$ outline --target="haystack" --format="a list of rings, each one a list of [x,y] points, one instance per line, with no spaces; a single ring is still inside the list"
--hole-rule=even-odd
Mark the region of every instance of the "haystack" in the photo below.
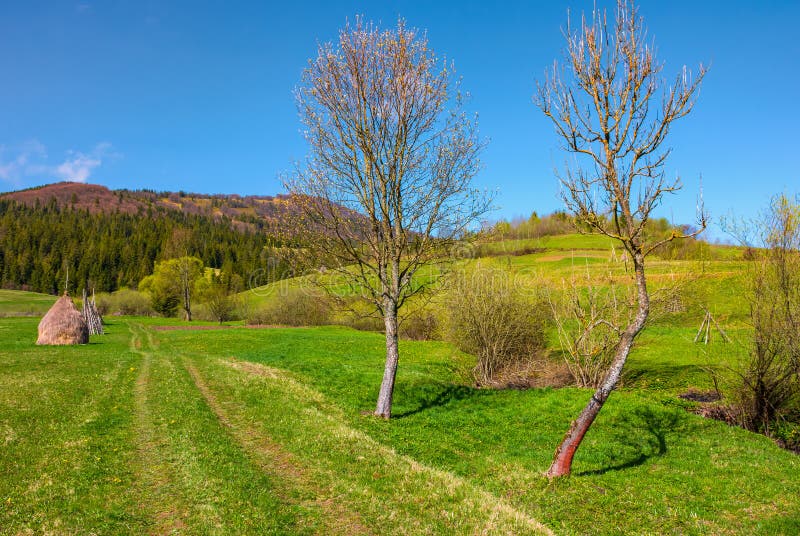
[[[80,312],[76,307],[66,292],[56,302],[39,323],[38,330],[39,335],[37,341],[37,345],[63,345],[86,344],[89,340],[89,330]]]

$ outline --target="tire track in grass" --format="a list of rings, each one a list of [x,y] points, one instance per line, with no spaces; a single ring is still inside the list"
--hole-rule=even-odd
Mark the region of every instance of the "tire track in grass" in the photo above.
[[[227,359],[219,362],[231,368],[276,384],[307,406],[302,410],[316,423],[321,423],[326,435],[335,439],[335,448],[356,449],[363,454],[357,458],[363,463],[378,460],[402,475],[398,477],[401,487],[409,481],[417,480],[425,482],[429,492],[424,500],[432,500],[435,504],[437,496],[446,501],[455,497],[460,497],[460,514],[469,519],[476,517],[483,518],[469,532],[476,534],[554,534],[549,528],[504,500],[478,487],[453,473],[427,466],[410,457],[399,454],[391,448],[375,440],[367,434],[345,424],[345,417],[339,408],[329,403],[322,394],[310,387],[292,378],[282,370],[250,362]],[[394,496],[380,498],[381,502],[388,499],[382,508],[390,510],[392,500],[401,502],[411,499],[398,490]],[[257,437],[271,445],[276,444],[264,438],[263,431],[247,431],[247,443],[254,443]],[[360,470],[355,467],[337,468],[341,473]],[[213,394],[209,393],[213,404],[224,414]],[[416,526],[419,532],[428,532],[430,527]],[[413,533],[418,531],[408,525],[403,531]],[[276,446],[285,456],[292,456],[280,446]],[[209,388],[203,384],[203,388],[207,393]],[[340,475],[332,475],[336,480]]]
[[[209,407],[217,417],[220,423],[249,456],[266,472],[300,490],[315,497],[313,504],[306,504],[302,506],[313,506],[323,514],[321,534],[373,534],[364,524],[359,514],[344,507],[342,503],[331,497],[324,499],[320,497],[331,495],[329,490],[320,489],[308,472],[294,460],[292,455],[276,443],[260,434],[257,430],[235,426],[213,392],[209,388],[197,369],[188,359],[184,359],[183,364]],[[295,500],[290,496],[285,494],[280,498],[286,501]]]
[[[189,373],[182,365],[180,352],[160,350],[160,342],[153,331],[142,325],[135,325],[135,339],[131,344],[146,360],[139,388],[143,432],[152,431],[152,441],[142,438],[143,446],[153,446],[148,459],[142,459],[143,472],[137,491],[141,499],[142,509],[150,513],[152,533],[231,534],[310,534],[318,525],[318,515],[296,502],[281,501],[276,488],[288,495],[295,491],[283,482],[273,479],[257,465],[208,406]],[[147,470],[159,462],[163,468],[153,469],[149,475]]]
[[[186,515],[185,509],[178,507],[168,500],[164,500],[169,482],[169,467],[158,459],[156,454],[163,442],[158,437],[149,406],[149,398],[151,371],[151,363],[155,344],[150,333],[140,326],[128,325],[131,334],[130,351],[141,357],[139,373],[136,379],[134,387],[135,417],[135,427],[137,431],[139,460],[136,472],[142,484],[140,503],[146,510],[154,512],[154,526],[150,529],[150,534],[173,534],[185,528],[183,519]],[[143,337],[146,341],[146,348],[143,348]],[[162,508],[159,508],[153,503],[157,503]],[[150,497],[155,496],[155,501]]]

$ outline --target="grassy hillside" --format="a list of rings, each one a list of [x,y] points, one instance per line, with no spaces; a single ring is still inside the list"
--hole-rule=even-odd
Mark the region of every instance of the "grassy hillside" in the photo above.
[[[5,445],[0,451],[0,525],[4,532],[201,533],[528,534],[690,533],[793,534],[800,530],[800,460],[765,438],[684,412],[669,389],[656,389],[659,380],[680,384],[686,359],[678,348],[655,358],[643,351],[630,361],[637,378],[612,397],[578,453],[572,478],[551,485],[541,476],[564,429],[590,393],[579,389],[509,391],[475,390],[466,379],[471,359],[441,342],[403,342],[394,420],[385,423],[359,414],[373,405],[382,368],[383,341],[380,335],[338,328],[192,330],[156,331],[157,319],[114,319],[107,334],[78,349],[34,347],[35,319],[3,319],[0,341],[0,433]],[[644,347],[686,334],[653,332]]]
[[[574,250],[603,252],[612,250],[612,241],[607,237],[598,235],[572,234],[568,235],[545,236],[537,238],[532,238],[501,240],[478,244],[475,249],[476,256],[513,255],[524,254],[535,250],[570,251]]]
[[[6,290],[0,289],[0,317],[17,316],[36,316],[43,315],[53,304],[56,301],[57,297],[49,295],[23,291]]]
[[[742,257],[742,249],[725,246],[709,246],[710,259],[690,260],[664,260],[652,256],[648,261],[648,279],[653,301],[648,327],[638,339],[625,370],[624,383],[630,386],[668,389],[675,395],[689,388],[708,389],[713,386],[709,370],[737,364],[747,353],[751,330],[746,292],[746,280],[750,265]],[[480,268],[510,274],[512,280],[536,293],[560,293],[574,277],[579,285],[584,285],[587,272],[597,285],[606,285],[609,276],[619,283],[629,282],[629,265],[605,237],[581,235],[565,235],[536,239],[536,252],[518,255],[518,251],[527,251],[533,242],[528,239],[490,243],[475,250],[485,256],[461,259],[452,267],[456,270]],[[289,294],[312,286],[302,277],[282,281],[247,291],[245,295],[253,311],[275,303]],[[707,310],[711,311],[715,319],[733,341],[725,344],[716,330],[711,332],[711,344],[693,343]],[[437,299],[425,305],[426,309],[444,317],[444,305]],[[556,356],[559,351],[557,339],[553,332],[550,349]],[[486,254],[487,246],[497,248],[494,253]]]
[[[611,276],[620,282],[626,281],[631,268],[618,248],[614,249],[611,240],[603,236],[574,234],[530,239],[489,242],[461,252],[465,258],[457,261],[451,268],[456,270],[480,267],[487,270],[497,270],[510,273],[514,281],[535,291],[550,289],[558,291],[574,277],[584,280],[587,269],[594,279]],[[657,300],[659,288],[680,287],[682,304],[665,320],[671,325],[679,325],[686,328],[699,327],[707,308],[727,327],[741,327],[745,324],[748,308],[742,293],[747,264],[742,258],[742,248],[710,245],[708,258],[695,260],[664,260],[654,256],[647,259],[648,280]],[[296,289],[311,287],[303,277],[281,281],[249,290],[244,293],[253,309],[262,307]],[[341,284],[341,293],[353,293]],[[655,317],[650,320],[657,323],[659,319]],[[423,270],[421,277],[429,276]],[[438,273],[436,268],[429,269]]]

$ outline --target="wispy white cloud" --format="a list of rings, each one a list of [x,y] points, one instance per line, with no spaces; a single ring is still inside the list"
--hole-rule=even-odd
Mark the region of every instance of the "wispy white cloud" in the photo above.
[[[56,174],[61,178],[68,181],[79,182],[86,182],[91,175],[92,171],[102,165],[103,161],[119,158],[120,154],[115,151],[111,143],[107,142],[102,142],[97,144],[88,154],[78,151],[71,150],[67,152],[67,157],[56,169]]]
[[[34,139],[15,146],[0,145],[0,178],[5,182],[10,183],[16,186],[20,185],[25,176],[42,161],[46,159],[47,155],[45,147],[39,141]]]
[[[122,157],[109,142],[102,142],[97,144],[88,152],[73,150],[67,151],[64,160],[58,164],[50,164],[45,146],[37,140],[31,140],[20,145],[12,147],[0,146],[0,180],[17,187],[23,186],[26,181],[31,179],[48,180],[57,179],[76,182],[87,182],[94,171],[106,161]]]
[[[75,182],[86,182],[89,178],[93,170],[101,165],[102,161],[96,158],[91,157],[79,152],[71,151],[69,157],[61,164],[56,169],[56,173],[64,180]]]

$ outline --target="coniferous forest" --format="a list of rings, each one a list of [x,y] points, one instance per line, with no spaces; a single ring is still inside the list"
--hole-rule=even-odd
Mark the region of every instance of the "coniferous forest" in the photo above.
[[[168,255],[177,232],[185,238],[181,243],[186,254],[199,257],[205,266],[223,269],[227,273],[239,274],[246,282],[256,276],[260,285],[270,280],[270,274],[278,273],[269,254],[269,248],[278,245],[278,241],[263,228],[265,224],[254,218],[247,226],[233,225],[229,218],[186,213],[157,207],[150,207],[138,213],[106,212],[91,213],[87,210],[58,205],[55,201],[29,206],[9,200],[0,200],[0,286],[9,289],[21,289],[54,294],[62,292],[68,275],[70,292],[76,292],[86,286],[97,291],[113,291],[123,287],[135,287],[142,278],[152,273],[155,261]]]

